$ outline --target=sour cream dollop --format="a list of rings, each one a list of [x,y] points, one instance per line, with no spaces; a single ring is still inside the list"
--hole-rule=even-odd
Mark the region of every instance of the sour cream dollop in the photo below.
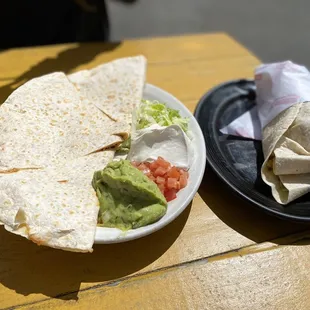
[[[127,158],[131,161],[142,162],[148,161],[149,162],[156,160],[159,156],[162,157],[173,165],[180,168],[189,170],[193,159],[193,152],[190,139],[187,136],[183,131],[179,125],[172,125],[167,127],[163,127],[158,125],[153,125],[149,127],[141,130],[135,131],[131,137],[131,147]]]

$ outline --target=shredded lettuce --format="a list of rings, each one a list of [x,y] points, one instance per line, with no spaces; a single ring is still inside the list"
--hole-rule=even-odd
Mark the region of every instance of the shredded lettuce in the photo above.
[[[156,101],[145,100],[143,99],[139,107],[136,112],[137,114],[137,121],[136,128],[137,130],[149,127],[154,124],[157,124],[161,126],[179,125],[186,134],[188,130],[188,126],[189,118],[182,118],[179,113],[179,111],[169,108],[163,103]]]

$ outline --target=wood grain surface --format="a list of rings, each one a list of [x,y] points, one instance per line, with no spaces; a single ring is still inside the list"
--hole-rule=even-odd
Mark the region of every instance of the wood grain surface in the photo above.
[[[310,225],[284,221],[268,215],[235,197],[215,176],[207,167],[204,180],[190,206],[172,223],[160,231],[141,239],[121,244],[107,245],[95,245],[93,254],[77,254],[38,246],[20,237],[8,233],[0,226],[0,308],[45,309],[165,309],[308,309],[310,284],[309,259],[310,261]],[[251,78],[259,60],[245,48],[225,34],[220,33],[126,41],[113,44],[75,44],[0,51],[0,103],[16,88],[31,78],[55,71],[72,72],[86,68],[90,68],[115,58],[143,54],[148,58],[148,70],[147,81],[166,90],[174,95],[193,112],[200,97],[212,87],[227,80],[238,78]]]

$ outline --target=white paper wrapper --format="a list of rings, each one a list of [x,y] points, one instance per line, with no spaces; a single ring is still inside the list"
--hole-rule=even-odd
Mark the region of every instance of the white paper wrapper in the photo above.
[[[261,131],[274,118],[283,111],[295,104],[306,101],[310,101],[310,74],[306,67],[295,64],[290,61],[285,62],[266,64],[258,66],[255,71],[255,80],[257,97],[256,98],[257,106],[242,115],[227,126],[220,130],[222,133],[260,140],[262,139]]]
[[[243,114],[228,125],[220,130],[223,134],[233,135],[236,136],[240,136],[256,140],[261,140],[262,138],[262,133],[260,120],[258,114],[257,106],[254,106],[253,108]]]

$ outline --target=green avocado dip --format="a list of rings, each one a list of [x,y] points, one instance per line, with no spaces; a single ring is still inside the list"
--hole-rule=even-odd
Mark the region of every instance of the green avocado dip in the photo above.
[[[131,137],[128,138],[120,144],[116,151],[116,155],[123,155],[128,154],[130,149],[131,143]]]
[[[99,200],[100,208],[98,218],[98,226],[111,227],[115,227],[125,231],[134,228],[138,228],[155,222],[165,215],[167,208],[167,201],[160,191],[156,184],[150,180],[140,171],[136,168],[132,166],[128,160],[122,160],[109,163],[102,171],[95,172],[92,183]]]

